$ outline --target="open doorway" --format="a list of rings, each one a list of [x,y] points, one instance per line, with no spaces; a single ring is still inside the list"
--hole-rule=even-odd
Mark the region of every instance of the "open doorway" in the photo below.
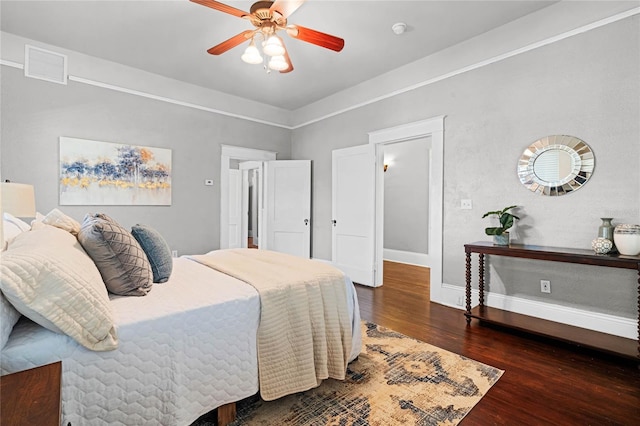
[[[247,231],[248,235],[247,240],[247,247],[255,249],[259,248],[260,240],[260,232],[259,209],[258,197],[260,181],[258,178],[258,174],[256,170],[248,170],[248,192],[247,196],[248,208],[247,218],[248,216]]]
[[[384,145],[422,139],[429,140],[431,144],[428,155],[428,210],[424,219],[427,229],[428,251],[420,260],[412,263],[430,267],[430,300],[438,302],[445,299],[442,281],[442,222],[444,118],[443,116],[368,133],[370,144],[332,150],[332,263],[351,277],[353,281],[368,286],[377,287],[382,285],[384,270],[384,237]]]
[[[427,265],[425,257],[429,252],[429,188],[431,137],[423,137],[410,140],[386,144],[382,147],[384,160],[384,208],[383,257],[384,261],[390,261],[423,266]]]
[[[242,174],[242,181],[240,195],[242,198],[242,212],[241,229],[242,248],[251,248],[258,249],[261,245],[261,240],[264,202],[263,199],[263,177],[264,163],[257,161],[247,161],[238,163]]]
[[[422,230],[426,237],[426,244],[422,243],[427,253],[407,254],[411,252],[400,253],[404,262],[416,265],[429,267],[429,291],[431,300],[442,303],[445,299],[442,278],[442,231],[443,219],[442,214],[443,190],[444,119],[444,115],[425,120],[406,124],[369,133],[369,144],[375,146],[376,166],[375,193],[376,191],[375,224],[376,264],[381,270],[385,253],[384,247],[385,187],[384,157],[387,146],[391,151],[394,145],[402,147],[401,143],[412,142],[427,150],[426,172],[427,176],[422,178],[426,180],[427,193],[426,210],[419,214],[424,215],[422,224],[426,227]],[[376,275],[376,280],[382,280],[383,273]],[[388,164],[386,172],[392,171],[392,164]]]
[[[221,145],[221,162],[220,189],[221,193],[220,228],[220,249],[235,247],[239,247],[248,242],[248,236],[243,238],[243,227],[241,223],[242,215],[239,215],[237,220],[234,215],[235,211],[242,211],[242,203],[245,198],[236,194],[241,194],[240,188],[242,185],[242,175],[240,172],[240,165],[250,161],[260,162],[276,160],[276,156],[275,152],[235,146]],[[235,169],[233,167],[237,165]]]

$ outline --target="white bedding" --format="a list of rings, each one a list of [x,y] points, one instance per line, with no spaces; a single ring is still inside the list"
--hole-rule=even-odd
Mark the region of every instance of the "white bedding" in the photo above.
[[[62,424],[85,425],[99,424],[148,425],[187,425],[203,414],[221,405],[251,396],[258,391],[256,338],[260,309],[259,297],[254,287],[185,258],[174,259],[174,271],[168,283],[154,285],[153,290],[145,297],[111,297],[120,341],[118,350],[107,352],[93,352],[84,348],[67,336],[54,333],[23,318],[15,327],[0,357],[1,373],[5,374],[62,360]],[[350,361],[359,355],[361,345],[359,308],[353,286],[347,279],[349,313],[352,320],[353,340]]]

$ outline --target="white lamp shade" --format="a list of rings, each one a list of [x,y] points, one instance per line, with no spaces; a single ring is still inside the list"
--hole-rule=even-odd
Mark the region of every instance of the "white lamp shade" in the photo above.
[[[274,34],[269,37],[263,44],[263,51],[266,55],[271,56],[279,56],[284,55],[285,51],[284,45],[279,37]]]
[[[35,217],[36,213],[35,202],[35,194],[33,185],[16,183],[4,182],[1,185],[1,207],[2,212],[6,212],[11,214],[16,217],[29,218]]]
[[[273,70],[280,71],[284,70],[288,68],[288,65],[284,57],[285,56],[278,55],[280,56],[273,56],[270,60],[268,64],[269,68]]]
[[[263,59],[253,41],[252,41],[248,47],[245,50],[241,58],[245,62],[251,64],[258,64],[263,62]]]

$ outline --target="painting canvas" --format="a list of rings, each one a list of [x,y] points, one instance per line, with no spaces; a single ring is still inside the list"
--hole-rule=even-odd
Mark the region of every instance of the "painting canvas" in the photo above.
[[[60,174],[59,178],[60,198],[60,205],[171,205],[171,149],[111,143],[64,137],[60,137]]]

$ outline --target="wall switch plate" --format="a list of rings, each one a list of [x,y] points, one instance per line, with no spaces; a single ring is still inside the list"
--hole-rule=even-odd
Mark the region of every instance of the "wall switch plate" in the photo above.
[[[472,209],[472,200],[470,199],[462,199],[461,202],[460,208],[463,209]]]
[[[550,281],[548,280],[541,280],[540,282],[541,288],[541,292],[544,293],[551,293]]]
[[[213,186],[214,181],[210,179],[208,179],[204,181],[204,184],[207,186]]]

